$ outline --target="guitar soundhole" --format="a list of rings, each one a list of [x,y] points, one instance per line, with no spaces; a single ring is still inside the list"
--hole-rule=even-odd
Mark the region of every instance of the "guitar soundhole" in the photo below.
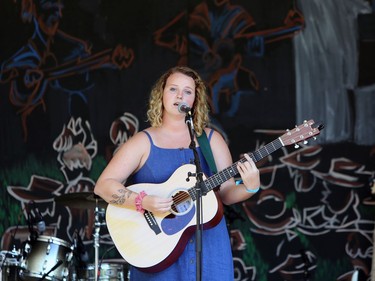
[[[172,195],[173,201],[172,207],[171,208],[171,212],[176,215],[178,215],[180,216],[185,214],[190,211],[193,206],[193,203],[191,198],[188,192],[184,191],[178,191]]]

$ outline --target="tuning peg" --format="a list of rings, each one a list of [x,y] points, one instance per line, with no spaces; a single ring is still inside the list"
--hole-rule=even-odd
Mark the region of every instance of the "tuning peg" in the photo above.
[[[294,147],[296,149],[300,147],[298,144],[295,144]]]
[[[306,145],[307,143],[308,145],[308,141],[306,139],[303,143]]]
[[[314,141],[317,140],[317,137],[313,136],[315,137],[313,137]]]

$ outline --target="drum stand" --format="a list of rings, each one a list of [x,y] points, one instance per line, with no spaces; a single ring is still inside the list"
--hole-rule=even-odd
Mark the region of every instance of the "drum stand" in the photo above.
[[[98,281],[100,271],[98,267],[99,260],[100,228],[101,225],[99,208],[106,208],[108,204],[104,200],[98,196],[91,192],[80,192],[76,193],[71,193],[63,194],[59,196],[55,197],[54,201],[57,203],[62,204],[69,207],[83,209],[89,209],[93,208],[94,203],[94,214],[95,218],[93,240],[94,240],[95,256],[95,281]]]
[[[99,267],[98,269],[99,263],[98,265],[99,260],[99,256],[100,236],[100,229],[101,223],[99,219],[99,212],[98,203],[98,199],[94,199],[96,200],[95,205],[95,228],[93,236],[94,238],[95,258],[95,264],[94,270],[95,268],[95,281],[98,281],[99,271]]]

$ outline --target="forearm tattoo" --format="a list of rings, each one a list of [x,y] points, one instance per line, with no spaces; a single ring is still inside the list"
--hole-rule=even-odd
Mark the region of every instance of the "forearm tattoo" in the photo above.
[[[119,189],[118,192],[118,194],[113,194],[112,196],[113,200],[110,201],[110,203],[115,204],[122,205],[130,196],[132,192],[125,187],[123,189]]]

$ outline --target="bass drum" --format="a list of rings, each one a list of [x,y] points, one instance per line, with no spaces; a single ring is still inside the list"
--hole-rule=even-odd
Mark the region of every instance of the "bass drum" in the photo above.
[[[99,271],[100,273],[98,279],[100,281],[128,281],[127,274],[127,268],[121,264],[117,263],[102,263],[99,267]],[[71,279],[73,281],[90,281],[95,280],[95,264],[90,264],[84,269],[75,269]]]
[[[64,281],[68,280],[70,268],[73,256],[73,245],[61,239],[48,236],[40,236],[34,240],[27,241],[24,247],[24,252],[21,261],[21,267],[20,274],[21,280],[29,281],[40,280]]]
[[[20,263],[21,255],[19,251],[13,250],[11,251],[1,251],[0,253],[1,275],[0,275],[2,281],[19,281],[20,279],[19,275],[20,267]]]

